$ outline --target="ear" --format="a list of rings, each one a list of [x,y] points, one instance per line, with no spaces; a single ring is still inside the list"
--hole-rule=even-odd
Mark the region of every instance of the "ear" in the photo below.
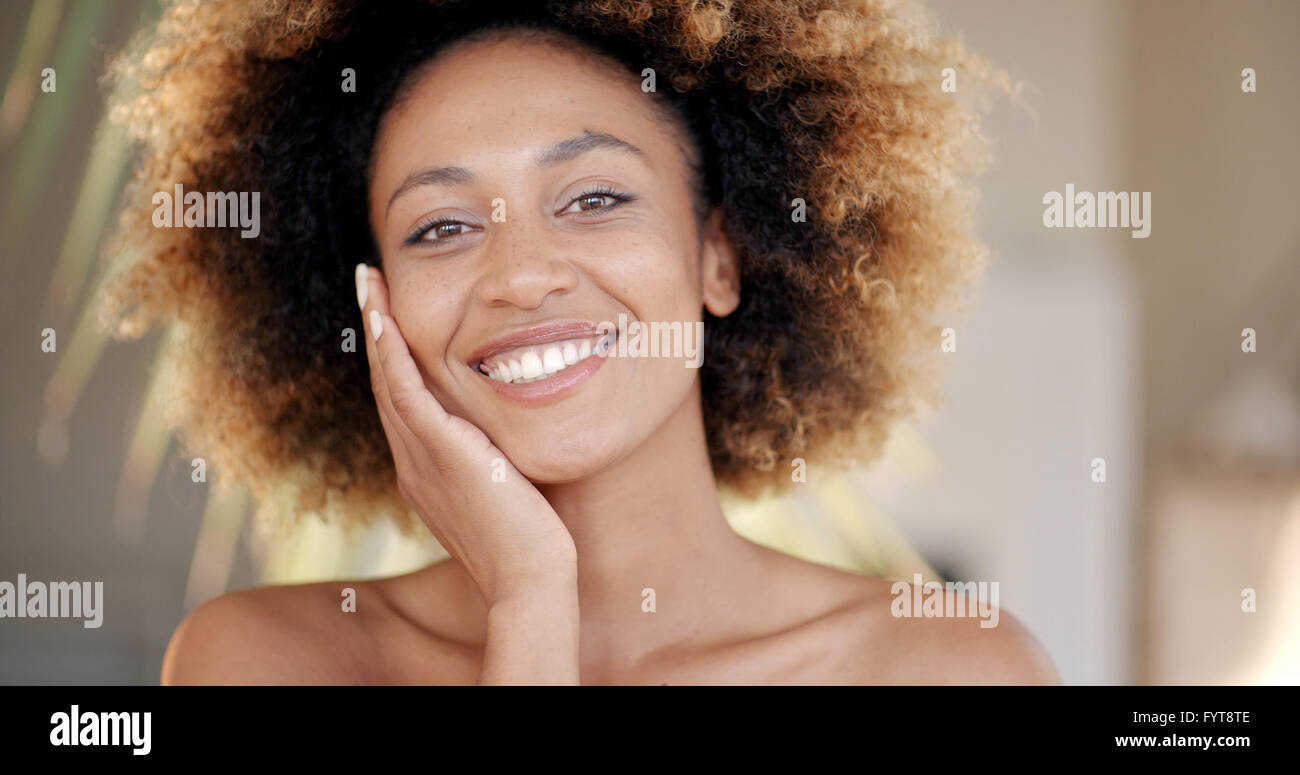
[[[738,307],[740,295],[740,273],[735,249],[722,226],[721,208],[715,208],[704,225],[701,242],[701,275],[702,297],[706,309],[716,317],[726,317]]]

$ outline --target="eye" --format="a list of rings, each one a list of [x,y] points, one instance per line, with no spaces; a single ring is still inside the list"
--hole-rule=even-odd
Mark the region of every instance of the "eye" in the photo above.
[[[413,245],[419,242],[430,242],[447,241],[466,234],[472,227],[464,222],[446,216],[420,223],[404,241],[404,245]],[[427,234],[433,234],[432,238],[425,239]]]
[[[636,198],[634,195],[621,193],[608,188],[601,187],[583,192],[575,198],[569,204],[561,213],[595,213],[607,211]]]

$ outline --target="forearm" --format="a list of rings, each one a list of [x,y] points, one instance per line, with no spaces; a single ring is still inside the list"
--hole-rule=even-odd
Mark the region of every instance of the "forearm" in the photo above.
[[[576,582],[570,581],[511,595],[489,605],[481,685],[520,684],[576,685],[579,681],[578,639],[579,635],[579,614]]]

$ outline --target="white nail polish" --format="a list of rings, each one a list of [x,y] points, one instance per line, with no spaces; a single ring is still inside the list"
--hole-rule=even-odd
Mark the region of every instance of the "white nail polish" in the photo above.
[[[377,310],[371,309],[369,314],[373,337],[375,341],[378,341],[382,333],[383,327],[381,318]]]
[[[359,263],[356,268],[355,272],[355,276],[359,306],[364,309],[368,296],[368,269],[365,263]]]

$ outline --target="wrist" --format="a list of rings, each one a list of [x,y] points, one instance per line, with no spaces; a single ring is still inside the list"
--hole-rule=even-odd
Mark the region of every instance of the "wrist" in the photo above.
[[[576,609],[577,603],[577,575],[575,566],[571,568],[562,567],[553,569],[547,572],[514,577],[497,584],[484,596],[489,612],[497,609],[560,608],[571,605]]]
[[[579,617],[576,582],[570,588],[551,583],[520,589],[493,602],[488,609],[481,684],[500,685],[576,685],[580,683],[579,643]]]

